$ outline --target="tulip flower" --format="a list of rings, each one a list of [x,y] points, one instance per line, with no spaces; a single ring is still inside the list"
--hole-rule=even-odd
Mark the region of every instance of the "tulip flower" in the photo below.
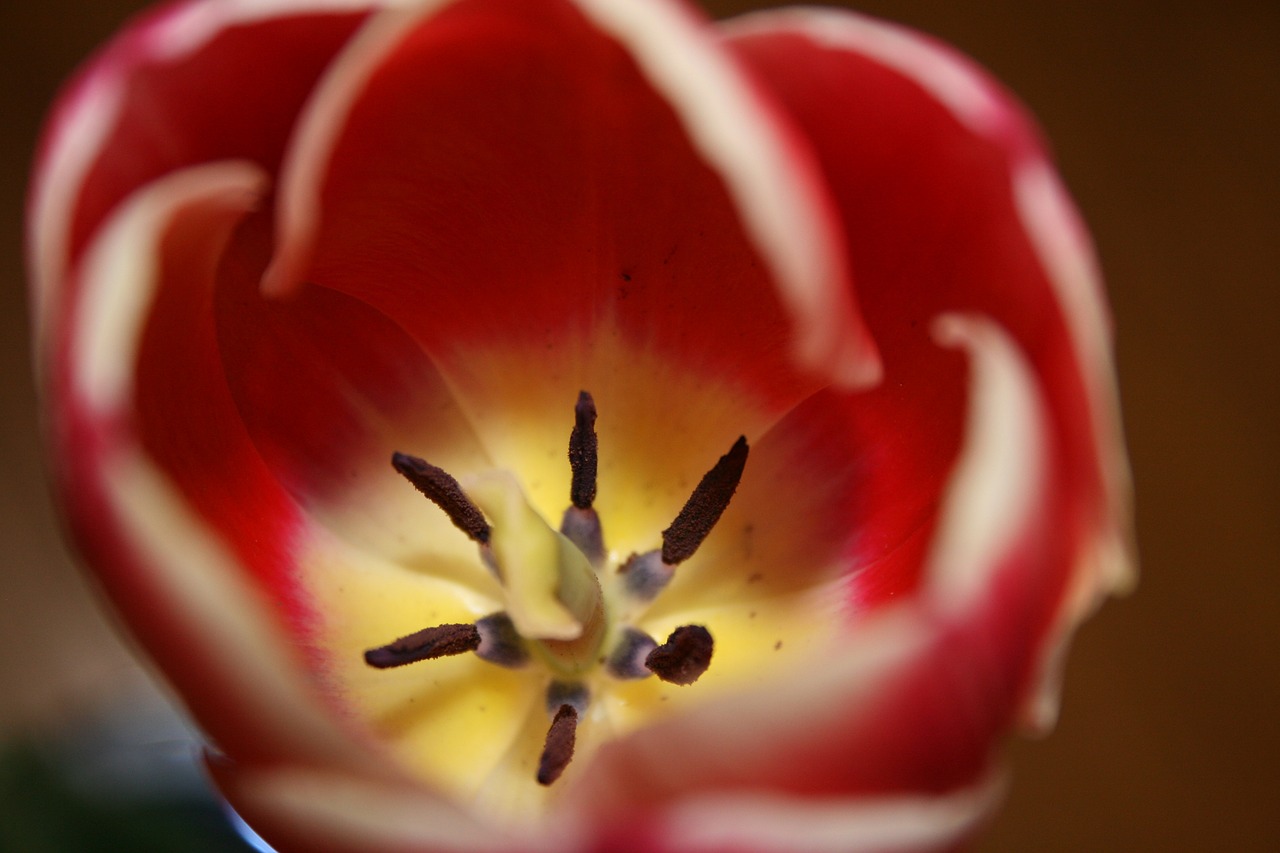
[[[990,817],[1005,782],[998,747],[1010,732],[1052,725],[1063,653],[1075,625],[1130,579],[1125,458],[1118,430],[1107,311],[1087,236],[1024,112],[998,84],[946,46],[893,25],[834,10],[768,11],[715,25],[673,0],[194,0],[140,17],[91,60],[60,98],[42,144],[32,190],[30,248],[38,358],[57,491],[81,554],[126,625],[208,737],[208,766],[223,796],[274,846],[301,851],[902,851],[956,849]]]

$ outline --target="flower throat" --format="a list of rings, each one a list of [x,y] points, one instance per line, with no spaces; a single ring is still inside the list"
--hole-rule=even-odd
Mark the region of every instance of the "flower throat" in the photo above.
[[[715,641],[703,625],[678,626],[663,644],[629,624],[670,582],[677,566],[692,557],[725,511],[741,480],[750,448],[741,436],[703,477],[670,526],[661,533],[662,548],[631,556],[614,571],[607,571],[603,525],[594,507],[597,484],[598,441],[594,426],[597,415],[593,397],[583,390],[577,400],[568,451],[571,470],[570,503],[556,532],[528,503],[513,476],[501,470],[466,479],[466,488],[447,472],[419,458],[398,452],[392,456],[393,467],[448,516],[451,522],[477,544],[482,562],[503,587],[507,607],[469,624],[446,624],[426,628],[364,653],[367,665],[380,669],[469,652],[490,663],[509,668],[539,667],[551,677],[546,693],[546,709],[550,720],[536,775],[537,783],[549,786],[561,776],[573,757],[578,723],[592,699],[585,678],[601,668],[614,679],[630,680],[654,677],[675,685],[692,685],[710,666]]]

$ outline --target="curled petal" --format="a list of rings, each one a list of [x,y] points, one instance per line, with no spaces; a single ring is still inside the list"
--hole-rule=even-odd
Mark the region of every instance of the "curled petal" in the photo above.
[[[725,180],[746,224],[769,264],[798,330],[795,346],[798,360],[844,387],[863,387],[879,381],[880,369],[873,344],[856,313],[840,252],[842,245],[833,213],[808,151],[781,114],[716,47],[681,5],[643,0],[578,0],[579,7],[602,31],[628,47],[649,83],[672,104],[695,145]]]
[[[168,5],[141,18],[82,69],[60,99],[41,144],[30,200],[29,266],[32,275],[39,353],[51,338],[50,326],[62,313],[63,287],[74,282],[72,268],[106,217],[121,200],[152,179],[176,169],[225,159],[246,158],[270,172],[278,164],[290,125],[320,71],[374,4],[345,0],[265,0],[261,2],[187,2]]]
[[[785,850],[794,853],[905,853],[909,851],[946,850],[977,831],[1003,799],[1004,785],[999,773],[990,773],[971,786],[939,795],[788,799],[757,793],[700,796],[677,806],[654,835],[675,842],[671,849],[696,853],[730,850]],[[661,841],[650,852],[663,850]]]
[[[989,591],[1002,558],[1036,521],[1034,514],[1045,507],[1036,501],[1046,490],[1047,443],[1039,401],[1024,389],[1035,381],[1016,352],[1009,351],[1015,345],[991,321],[948,315],[935,322],[935,336],[943,346],[968,349],[980,363],[971,368],[980,377],[971,384],[966,440],[943,497],[944,510],[932,544],[924,592],[933,606],[945,613],[963,613]]]
[[[1058,587],[1055,612],[1046,615],[1040,658],[1023,697],[1025,721],[1039,729],[1052,721],[1056,661],[1070,629],[1108,593],[1126,589],[1132,580],[1126,463],[1120,438],[1109,344],[1109,325],[1090,245],[1046,158],[1036,131],[1011,97],[966,59],[925,36],[856,15],[828,10],[791,10],[746,16],[727,29],[729,47],[762,79],[812,141],[840,209],[867,318],[885,359],[887,385],[910,373],[930,318],[947,311],[981,311],[1005,326],[1028,355],[1038,380],[1045,385],[1053,451],[1062,471],[1060,522],[1071,533],[1076,555]],[[838,98],[845,110],[828,108]]]
[[[212,756],[207,763],[216,783],[238,813],[281,853],[368,853],[372,851],[401,851],[419,853],[502,853],[516,846],[531,853],[550,853],[571,849],[567,838],[554,839],[527,834],[518,839],[443,800],[426,795],[419,786],[295,766],[274,768],[241,767]]]
[[[162,460],[182,454],[183,435],[173,435],[159,457],[145,430],[138,431],[136,371],[149,317],[167,282],[209,277],[230,231],[256,201],[262,186],[262,173],[247,163],[212,164],[178,172],[135,195],[114,216],[88,254],[83,272],[82,301],[54,374],[59,431],[54,437],[59,484],[75,530],[125,617],[190,704],[198,720],[218,745],[249,759],[287,756],[360,767],[370,758],[338,730],[306,686],[284,630],[260,588],[240,564],[259,530],[287,530],[297,519],[269,478],[255,480],[252,465],[235,472],[236,482],[181,482]],[[250,535],[235,514],[246,509],[260,514]],[[228,435],[219,448],[225,455],[210,466],[236,458]],[[212,514],[210,504],[231,497],[226,490],[240,490],[236,499]],[[191,488],[202,490],[204,505],[190,501]],[[273,559],[258,549],[258,560]]]

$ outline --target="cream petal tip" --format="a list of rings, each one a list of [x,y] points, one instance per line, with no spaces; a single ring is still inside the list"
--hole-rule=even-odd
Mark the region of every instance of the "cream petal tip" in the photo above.
[[[209,220],[210,241],[225,240],[233,224],[256,205],[266,184],[266,175],[257,167],[244,161],[230,161],[191,167],[160,179],[133,195],[106,225],[86,255],[83,296],[76,315],[76,389],[95,411],[107,411],[122,403],[131,393],[132,379],[145,320],[157,288],[165,226],[181,212],[198,210]]]
[[[928,593],[941,606],[959,611],[978,598],[996,567],[1035,516],[1046,474],[1044,409],[1030,365],[1012,338],[989,317],[949,314],[936,319],[933,329],[935,340],[943,346],[964,349],[970,357],[969,406],[960,455],[944,493],[938,531],[927,563]]]
[[[726,849],[796,853],[913,853],[942,849],[973,832],[1001,803],[1006,788],[1002,774],[992,772],[971,787],[939,795],[866,796],[859,798],[786,798],[764,794],[703,795],[676,806],[666,826],[676,848],[689,853],[710,853]]]

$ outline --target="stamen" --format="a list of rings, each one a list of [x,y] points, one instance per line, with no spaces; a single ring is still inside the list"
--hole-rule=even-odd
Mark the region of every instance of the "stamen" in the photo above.
[[[575,424],[570,437],[568,455],[572,471],[571,490],[571,504],[562,517],[560,532],[578,547],[597,570],[604,563],[605,555],[602,526],[598,515],[592,506],[596,494],[598,459],[598,440],[594,428],[597,414],[593,398],[587,391],[581,391],[575,407]]]
[[[646,633],[634,628],[626,628],[621,639],[608,659],[606,666],[611,674],[616,678],[627,680],[646,678],[652,674],[646,663],[648,657],[657,647],[657,642]]]
[[[575,424],[570,437],[568,455],[572,471],[571,500],[573,506],[583,510],[591,508],[596,494],[598,458],[598,440],[594,428],[597,414],[593,398],[587,391],[581,391],[575,407]]]
[[[549,786],[560,777],[573,757],[576,740],[576,732],[578,721],[578,711],[571,705],[566,703],[559,706],[547,734],[544,747],[540,758],[536,779],[540,785]]]
[[[662,559],[659,551],[655,550],[640,554],[633,554],[618,570],[623,574],[626,591],[637,601],[652,601],[669,583],[674,575],[674,567],[665,563]]]
[[[709,668],[715,642],[705,627],[696,625],[678,627],[669,636],[666,642],[648,654],[645,663],[649,670],[666,682],[682,686],[694,683]]]
[[[550,683],[547,689],[545,705],[548,714],[554,714],[561,705],[569,703],[580,715],[585,713],[590,700],[590,693],[582,682],[557,680]]]
[[[595,569],[599,569],[606,557],[602,526],[595,508],[582,509],[572,505],[566,509],[561,521],[560,532],[582,552]]]
[[[529,661],[529,652],[509,615],[504,612],[497,612],[481,619],[475,624],[481,638],[476,651],[477,656],[491,663],[509,668],[519,668]]]
[[[446,624],[428,628],[400,638],[387,645],[366,651],[364,657],[367,664],[378,669],[390,668],[424,660],[456,655],[476,650],[480,646],[481,636],[476,626],[469,624]]]
[[[419,491],[447,514],[453,524],[477,543],[484,544],[489,540],[490,528],[479,508],[468,498],[454,478],[442,469],[428,463],[423,459],[396,451],[391,460],[396,470],[413,484]]]
[[[670,565],[676,565],[690,558],[713,528],[733,497],[744,470],[749,450],[745,436],[740,436],[732,447],[702,479],[670,527],[663,531],[662,561]]]

